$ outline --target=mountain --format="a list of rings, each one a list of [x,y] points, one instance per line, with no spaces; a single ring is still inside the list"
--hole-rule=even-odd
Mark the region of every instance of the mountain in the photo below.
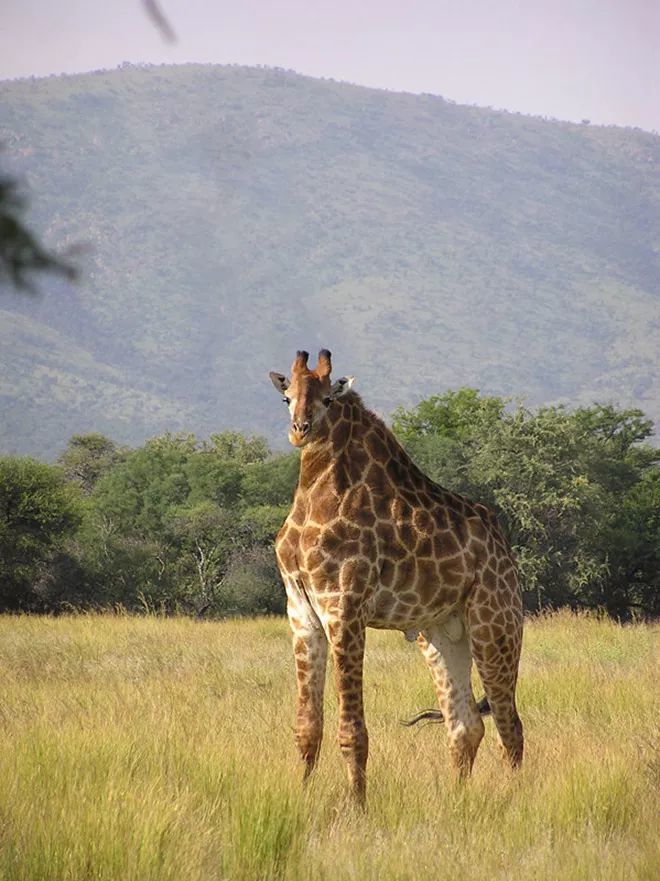
[[[656,420],[660,418],[659,352],[660,328],[660,136],[637,130],[579,125],[452,103],[437,96],[386,92],[272,69],[201,65],[123,67],[117,70],[0,83],[0,139],[4,169],[28,182],[31,192],[30,223],[50,245],[83,245],[81,281],[73,287],[42,277],[40,297],[0,292],[1,396],[0,447],[53,457],[72,433],[99,430],[126,444],[166,430],[208,433],[228,428],[265,434],[279,445],[284,442],[286,415],[265,374],[272,368],[285,373],[297,348],[331,348],[337,373],[352,373],[367,403],[384,414],[445,389],[469,384],[489,393],[524,397],[529,403],[610,401],[640,407]]]

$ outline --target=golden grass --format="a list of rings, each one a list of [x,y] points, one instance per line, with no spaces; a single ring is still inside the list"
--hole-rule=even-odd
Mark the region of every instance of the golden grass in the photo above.
[[[311,785],[303,793],[293,742],[294,683],[287,625],[279,620],[200,623],[185,619],[84,616],[61,618],[0,618],[0,878],[97,881],[317,879],[467,879],[556,881],[660,878],[657,729],[658,629],[642,625],[621,627],[607,620],[561,614],[528,623],[518,699],[527,739],[524,768],[515,775],[501,761],[491,720],[471,780],[465,787],[451,783],[444,732],[438,725],[412,731],[398,726],[399,719],[433,702],[431,683],[418,651],[396,634],[370,632],[367,651],[366,702],[371,744],[368,815],[362,816],[345,801],[345,771],[335,743],[336,716],[332,684],[329,680],[325,742],[319,769]]]

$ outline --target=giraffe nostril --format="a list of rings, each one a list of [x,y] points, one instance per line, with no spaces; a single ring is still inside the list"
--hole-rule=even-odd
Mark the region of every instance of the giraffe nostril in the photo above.
[[[297,422],[293,422],[292,425],[293,430],[301,434],[302,435],[306,435],[309,431],[311,427],[310,423],[306,421],[301,423]]]

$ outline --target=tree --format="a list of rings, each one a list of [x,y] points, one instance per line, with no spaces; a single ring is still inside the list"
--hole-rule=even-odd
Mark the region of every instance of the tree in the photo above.
[[[89,495],[101,476],[109,470],[123,455],[114,442],[100,433],[91,433],[83,435],[73,435],[70,439],[65,450],[58,458],[58,463],[62,468],[67,479],[76,483],[81,487],[85,494]]]
[[[619,502],[617,514],[605,538],[609,551],[608,555],[610,575],[607,592],[602,598],[602,604],[614,615],[625,616],[630,612],[660,617],[660,466],[650,466]]]
[[[241,501],[247,506],[273,506],[278,507],[290,505],[298,479],[299,465],[299,456],[298,452],[276,455],[264,461],[247,463],[243,470],[240,491]]]
[[[100,515],[114,522],[124,534],[138,535],[143,538],[156,539],[164,534],[171,509],[185,504],[190,492],[188,465],[196,450],[196,438],[192,435],[168,435],[148,440],[143,447],[128,453],[103,475],[96,485],[90,499],[91,506]]]
[[[212,501],[204,501],[191,506],[183,506],[171,512],[169,530],[171,538],[177,547],[177,580],[180,586],[179,600],[191,607],[199,617],[212,607],[217,611],[222,606],[221,588],[230,557],[237,547],[245,547],[241,527],[233,511],[221,508]]]
[[[503,399],[480,398],[474,390],[464,389],[426,400],[411,411],[396,411],[394,429],[415,460],[439,483],[495,507],[509,535],[517,557],[527,606],[533,608],[563,605],[601,607],[621,617],[640,610],[655,615],[657,582],[659,500],[656,482],[658,451],[647,443],[653,425],[639,410],[620,410],[608,404],[569,411],[563,407],[543,407],[534,413],[522,406],[507,412]]]
[[[427,475],[440,484],[448,486],[469,496],[478,496],[483,492],[482,483],[473,481],[470,465],[475,447],[481,443],[483,438],[499,428],[507,401],[493,396],[481,396],[477,389],[462,388],[428,398],[409,411],[399,407],[393,416],[393,430],[415,461]]]
[[[533,414],[522,406],[512,413],[504,415],[497,430],[484,437],[475,450],[470,466],[472,482],[483,486],[483,497],[500,511],[517,554],[521,576],[528,602],[539,608],[545,605],[589,605],[590,592],[606,576],[606,557],[598,543],[598,537],[610,515],[606,494],[601,484],[593,478],[592,451],[577,421],[561,407],[546,407]]]
[[[230,431],[212,434],[209,439],[203,446],[204,450],[213,453],[222,460],[230,461],[242,466],[265,461],[271,453],[265,438],[258,436],[252,436],[246,437],[238,432]]]
[[[6,610],[39,610],[44,607],[38,588],[55,556],[61,550],[66,539],[73,534],[81,519],[81,501],[74,487],[67,483],[61,469],[28,458],[0,456],[0,607]]]
[[[272,571],[262,565],[261,552],[272,557],[272,541],[287,513],[281,504],[291,502],[293,473],[289,456],[271,458],[265,439],[226,431],[200,444],[193,435],[167,435],[149,440],[142,448],[117,455],[102,436],[73,437],[64,458],[71,479],[91,485],[82,528],[78,531],[76,552],[89,586],[82,594],[100,604],[120,603],[129,608],[182,609],[196,613],[234,614],[247,609],[252,601],[237,593],[247,589],[246,571],[227,588],[227,573],[238,572],[238,561],[257,553],[249,569],[258,580],[268,570],[267,585],[255,584],[248,594],[273,609]],[[263,600],[263,589],[272,600]],[[96,476],[100,464],[104,473]]]
[[[506,404],[502,398],[491,396],[481,396],[478,389],[465,387],[455,391],[449,391],[441,395],[434,395],[422,401],[412,410],[398,408],[393,415],[393,430],[404,441],[414,440],[424,437],[442,437],[455,441],[467,441],[499,422],[502,418]]]

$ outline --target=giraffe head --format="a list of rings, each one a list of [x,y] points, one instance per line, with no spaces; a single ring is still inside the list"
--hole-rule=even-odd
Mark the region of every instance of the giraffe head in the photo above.
[[[283,400],[288,406],[291,421],[288,436],[289,440],[294,446],[301,447],[313,440],[323,436],[326,423],[325,416],[332,403],[349,391],[354,381],[354,377],[343,377],[332,384],[330,377],[331,369],[331,353],[323,348],[319,353],[317,366],[311,371],[307,365],[309,354],[305,351],[298,351],[292,366],[290,377],[274,372],[269,374],[274,386],[283,396]]]

